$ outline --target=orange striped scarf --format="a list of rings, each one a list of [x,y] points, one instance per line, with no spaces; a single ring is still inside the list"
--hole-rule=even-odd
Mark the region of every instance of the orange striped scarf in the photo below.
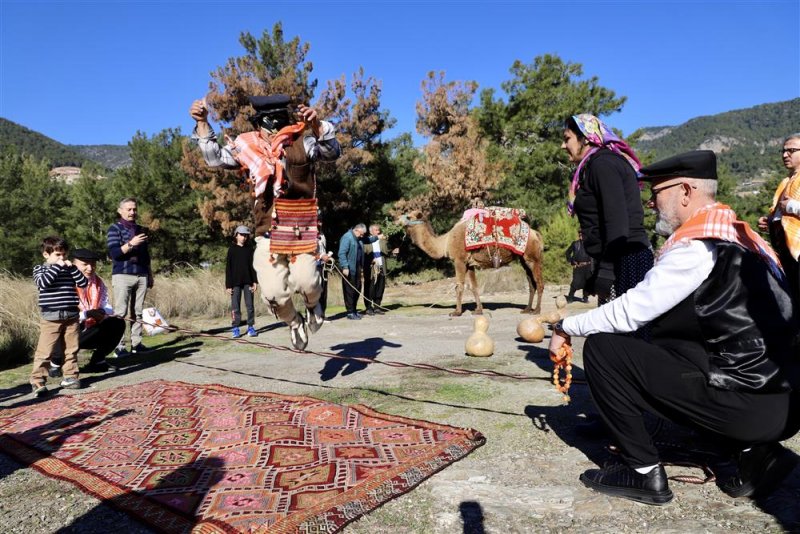
[[[784,230],[786,237],[786,245],[790,252],[793,258],[797,259],[800,254],[800,217],[790,214],[782,213],[781,218],[781,224]],[[784,179],[780,184],[776,190],[770,210],[770,216],[774,215],[778,203],[784,196],[791,200],[800,200],[800,171],[793,175]]]
[[[285,146],[291,143],[295,136],[305,130],[305,123],[299,121],[298,123],[284,127],[271,137],[269,143],[264,139],[259,131],[250,132],[238,135],[235,140],[233,154],[235,159],[242,165],[249,169],[251,179],[254,185],[253,194],[258,197],[265,192],[268,180],[274,175],[275,179],[273,186],[274,197],[280,196],[282,191],[284,169],[282,161]]]
[[[79,299],[80,310],[84,312],[97,309],[102,309],[102,303],[107,299],[107,290],[105,285],[101,279],[96,275],[92,275],[88,281],[88,285],[84,288],[76,287]],[[89,328],[94,325],[96,321],[88,316],[85,321],[85,328]]]
[[[746,222],[738,220],[734,211],[728,206],[717,202],[700,208],[670,236],[659,251],[658,256],[660,257],[671,248],[679,243],[686,244],[691,240],[714,239],[738,244],[764,258],[769,264],[774,273],[781,273],[780,263],[777,256],[769,244],[754,231],[750,227]]]

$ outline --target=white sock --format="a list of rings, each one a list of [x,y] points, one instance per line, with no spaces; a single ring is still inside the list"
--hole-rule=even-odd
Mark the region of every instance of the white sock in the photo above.
[[[644,475],[649,473],[658,466],[658,464],[654,464],[654,465],[643,467],[638,468],[634,468],[637,473],[642,474]]]

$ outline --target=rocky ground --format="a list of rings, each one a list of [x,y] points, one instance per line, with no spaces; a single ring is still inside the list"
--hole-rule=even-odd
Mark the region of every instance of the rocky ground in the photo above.
[[[393,287],[386,291],[390,313],[356,322],[336,318],[311,339],[309,350],[370,357],[378,361],[421,362],[447,367],[493,370],[536,377],[530,380],[501,379],[360,364],[310,355],[303,356],[236,343],[171,335],[148,339],[155,352],[129,360],[119,373],[86,376],[87,390],[59,394],[80,394],[153,379],[170,379],[201,383],[219,383],[247,389],[310,396],[347,404],[360,403],[384,412],[476,429],[486,435],[486,444],[461,461],[444,469],[411,491],[346,527],[343,532],[354,534],[382,532],[405,533],[645,532],[774,532],[800,530],[800,469],[795,470],[776,493],[759,501],[730,499],[712,482],[701,484],[670,482],[676,497],[668,506],[654,507],[606,497],[583,488],[577,477],[609,456],[606,439],[575,430],[593,410],[585,385],[573,384],[571,404],[566,405],[550,383],[551,366],[546,349],[547,338],[535,346],[521,341],[515,331],[526,296],[522,293],[485,294],[496,353],[486,360],[464,356],[464,342],[472,330],[473,317],[469,313],[454,319],[447,315],[452,308],[452,281],[440,281],[413,287]],[[151,529],[63,482],[51,479],[0,454],[0,532],[29,534],[52,532],[106,533],[111,531],[143,534]],[[694,460],[708,460],[721,477],[730,472],[730,464],[703,455],[703,444],[681,429],[653,424],[665,458],[684,459],[690,449]],[[28,401],[27,368],[0,373],[0,408]],[[259,341],[288,346],[288,331],[273,324],[261,325]],[[701,469],[668,466],[668,475],[704,476]],[[545,294],[544,311],[554,311],[554,298],[564,288],[551,288]],[[576,339],[575,379],[582,379],[581,342]],[[195,329],[219,327],[198,320],[180,325]],[[577,313],[593,304],[569,304],[570,313]],[[795,438],[786,445],[800,453],[800,439]]]

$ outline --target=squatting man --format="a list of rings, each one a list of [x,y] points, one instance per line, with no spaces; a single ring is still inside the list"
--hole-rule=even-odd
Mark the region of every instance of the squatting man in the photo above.
[[[669,158],[641,169],[643,180],[651,182],[650,207],[657,211],[656,233],[668,237],[654,265],[642,282],[619,298],[589,312],[566,318],[555,324],[549,348],[554,359],[570,336],[587,336],[583,353],[586,376],[593,400],[620,452],[621,463],[585,471],[579,479],[594,491],[655,505],[662,505],[674,498],[656,448],[646,429],[643,414],[648,412],[697,430],[711,437],[722,452],[733,454],[739,472],[720,486],[731,497],[758,496],[770,494],[793,469],[796,456],[778,443],[794,435],[800,426],[799,378],[796,339],[799,319],[794,315],[788,284],[775,254],[768,244],[728,207],[715,201],[717,180],[716,157],[712,151],[694,151]],[[625,335],[646,326],[650,329],[650,341]]]
[[[332,124],[319,118],[315,109],[301,104],[296,107],[296,114],[291,108],[291,100],[287,95],[251,96],[250,102],[255,112],[250,119],[256,131],[240,134],[233,140],[226,138],[226,146],[219,146],[215,132],[208,121],[208,109],[203,100],[194,100],[189,113],[197,123],[192,138],[196,140],[207,166],[234,169],[247,168],[250,179],[256,248],[254,255],[254,266],[264,300],[278,319],[289,325],[292,345],[302,351],[308,344],[308,331],[315,332],[324,324],[324,313],[319,303],[322,283],[317,265],[316,184],[314,163],[318,161],[332,161],[339,157],[341,150]],[[287,232],[281,232],[277,216],[278,205],[285,207],[293,217],[305,218],[303,228],[309,232],[302,235],[297,228],[285,239]],[[307,311],[306,318],[296,311],[291,297],[294,292],[302,294]],[[279,244],[290,253],[275,253]],[[292,243],[294,233],[298,239]]]

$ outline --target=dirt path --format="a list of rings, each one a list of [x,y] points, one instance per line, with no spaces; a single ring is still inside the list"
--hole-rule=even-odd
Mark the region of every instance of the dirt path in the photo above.
[[[394,307],[386,316],[366,317],[363,321],[334,320],[313,336],[308,349],[389,360],[522,374],[538,378],[526,381],[461,376],[304,356],[216,340],[203,342],[172,336],[148,340],[159,349],[113,375],[89,377],[91,391],[160,378],[200,383],[219,383],[247,389],[310,396],[347,404],[362,403],[384,412],[477,429],[485,435],[488,443],[466,458],[442,471],[409,493],[389,503],[344,529],[346,533],[405,532],[409,533],[586,531],[599,532],[756,532],[800,529],[800,469],[796,470],[776,494],[759,502],[728,499],[713,482],[699,486],[672,482],[675,500],[666,507],[653,507],[605,497],[585,489],[577,480],[580,473],[607,458],[604,439],[581,436],[574,429],[592,409],[585,385],[573,385],[571,404],[565,405],[550,383],[551,367],[544,342],[533,346],[518,339],[515,330],[526,297],[525,293],[485,295],[496,354],[488,359],[469,358],[463,355],[465,338],[472,332],[472,315],[450,318],[452,280],[412,287],[390,287],[384,300]],[[141,532],[149,529],[62,482],[49,479],[0,455],[0,532]],[[667,447],[671,443],[701,447],[679,429],[663,426],[656,438]],[[287,330],[271,325],[263,327],[258,341],[288,345]],[[0,390],[0,407],[20,402],[22,389]],[[546,291],[543,311],[552,311],[559,287]],[[575,379],[582,379],[581,340],[576,341]],[[667,473],[702,475],[701,471],[670,467]],[[794,438],[787,445],[800,453],[800,439]],[[591,305],[569,304],[573,313]],[[186,324],[196,329],[210,324]]]

